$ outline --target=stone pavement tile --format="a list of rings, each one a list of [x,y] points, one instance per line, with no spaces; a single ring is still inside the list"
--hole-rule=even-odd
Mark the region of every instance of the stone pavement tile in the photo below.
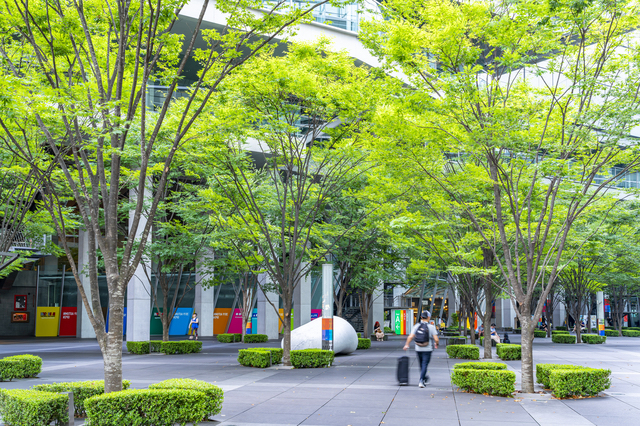
[[[564,426],[568,425],[583,426],[589,426],[593,424],[564,403],[564,401],[557,400],[539,401],[523,400],[520,404],[533,419],[542,426]]]
[[[386,411],[385,419],[406,418],[413,419],[413,420],[425,418],[451,420],[458,420],[458,414],[454,408],[448,407],[447,408],[436,406],[429,406],[421,405],[417,407],[393,407],[393,406]]]
[[[637,415],[625,416],[612,416],[608,415],[604,416],[588,415],[583,417],[589,421],[593,424],[599,426],[625,426],[638,425],[640,422],[640,420]]]
[[[317,401],[304,400],[287,404],[266,402],[255,406],[250,409],[249,413],[254,414],[262,413],[267,414],[304,414],[309,415],[314,413],[324,405],[324,401]]]
[[[428,416],[422,418],[425,422],[417,422],[417,418],[403,417],[396,417],[388,418],[386,415],[383,420],[380,424],[382,426],[401,426],[420,425],[427,424],[439,426],[459,426],[460,424],[457,419],[442,419],[432,420],[432,417]]]
[[[225,425],[230,422],[239,423],[246,423],[250,424],[252,423],[281,424],[291,424],[298,425],[307,419],[308,415],[304,414],[286,414],[274,413],[270,414],[259,412],[252,413],[252,409],[231,418],[231,419],[225,420]]]
[[[345,416],[345,415],[328,414],[322,413],[316,413],[301,423],[301,425],[308,426],[368,426],[379,425],[383,417],[383,414],[375,415],[365,415],[367,414]]]
[[[591,415],[608,416],[624,416],[629,415],[638,418],[640,424],[640,410],[613,397],[597,397],[595,398],[591,398],[575,400],[563,400],[564,405],[583,416]]]
[[[298,399],[297,398],[328,399],[333,398],[343,390],[343,388],[314,388],[300,387],[296,387],[288,390],[279,394],[278,396],[284,398]]]
[[[243,392],[242,390],[236,389],[236,390],[225,392],[225,401],[241,402],[254,403],[261,403],[278,395],[282,392],[272,392],[266,391],[262,392],[258,391],[248,392]]]
[[[493,420],[489,421],[481,420],[463,420],[461,419],[459,423],[460,426],[512,426],[515,424],[510,421],[499,421]],[[520,421],[516,424],[519,426],[529,426],[538,425],[538,423],[534,421],[527,422],[523,421]],[[570,425],[563,425],[566,426],[572,426]]]
[[[379,404],[378,401],[372,401],[368,399],[341,399],[340,394],[335,397],[327,402],[324,406],[325,407],[350,408],[365,408],[374,406],[382,407],[382,404]],[[386,408],[390,401],[384,406]]]

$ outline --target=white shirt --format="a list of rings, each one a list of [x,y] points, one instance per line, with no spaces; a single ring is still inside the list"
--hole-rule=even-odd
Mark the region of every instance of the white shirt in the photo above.
[[[416,344],[414,339],[414,347],[417,352],[422,352],[433,351],[433,346],[434,338],[437,334],[437,331],[434,325],[427,323],[429,332],[429,342],[427,346],[419,346]],[[415,336],[417,330],[420,325],[420,322],[414,325],[410,333]]]

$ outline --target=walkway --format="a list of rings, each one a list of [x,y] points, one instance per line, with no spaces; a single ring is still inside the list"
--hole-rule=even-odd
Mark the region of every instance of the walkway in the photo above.
[[[373,342],[371,350],[361,350],[349,356],[337,357],[334,367],[323,369],[253,369],[240,366],[236,361],[237,349],[249,346],[240,343],[226,344],[204,340],[203,353],[171,356],[153,354],[140,356],[124,354],[124,378],[131,380],[133,388],[145,388],[151,383],[170,378],[193,378],[215,383],[225,390],[225,399],[222,411],[211,424],[225,426],[317,425],[328,426],[384,425],[388,426],[431,423],[439,426],[522,425],[568,426],[581,425],[624,425],[640,423],[640,338],[609,338],[606,345],[564,345],[551,343],[549,339],[536,339],[534,346],[534,362],[570,363],[609,368],[613,371],[613,385],[605,396],[578,400],[557,400],[546,397],[506,398],[464,393],[453,389],[449,379],[451,367],[460,360],[447,359],[444,349],[436,350],[429,368],[432,383],[425,390],[417,387],[418,369],[412,352],[411,386],[398,387],[395,378],[397,358],[402,354],[402,341]],[[70,340],[30,340],[0,341],[0,357],[22,353],[32,353],[43,357],[43,370],[39,378],[0,383],[2,388],[27,388],[37,383],[99,379],[103,378],[101,354],[95,341]],[[509,361],[509,368],[519,376],[520,361]],[[512,342],[517,343],[518,336],[513,336]]]

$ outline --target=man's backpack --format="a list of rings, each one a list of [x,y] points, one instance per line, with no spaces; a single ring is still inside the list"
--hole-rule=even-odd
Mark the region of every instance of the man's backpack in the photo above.
[[[414,340],[418,346],[424,347],[429,345],[430,335],[428,325],[429,324],[425,322],[421,322],[416,330]]]

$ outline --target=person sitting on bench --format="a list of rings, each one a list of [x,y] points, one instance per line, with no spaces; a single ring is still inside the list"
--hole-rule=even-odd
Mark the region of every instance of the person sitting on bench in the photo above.
[[[495,325],[496,324],[491,324],[491,331],[490,336],[492,340],[496,341],[497,344],[500,343],[500,338],[496,330]]]

